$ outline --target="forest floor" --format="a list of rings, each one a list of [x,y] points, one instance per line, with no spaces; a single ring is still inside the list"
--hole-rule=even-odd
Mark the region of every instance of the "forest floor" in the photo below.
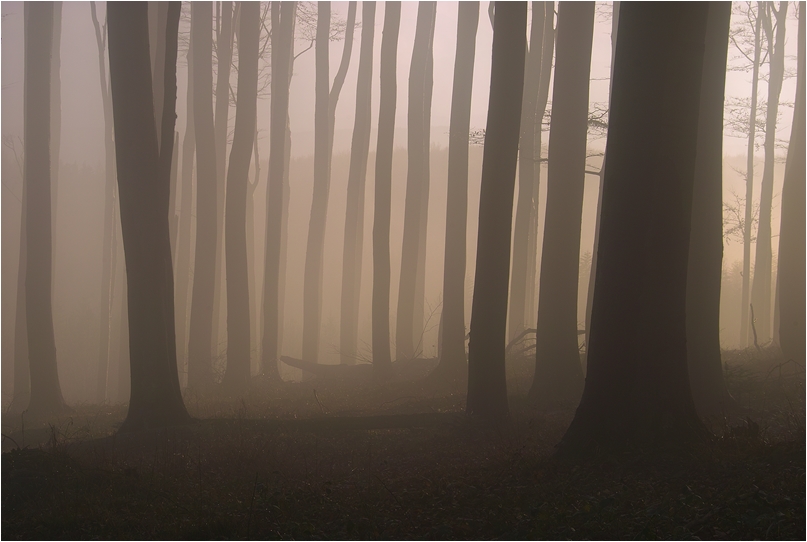
[[[191,413],[202,421],[190,426],[135,435],[113,435],[126,414],[124,406],[76,406],[71,416],[41,427],[29,424],[24,437],[17,417],[3,417],[4,451],[2,455],[2,538],[7,539],[748,539],[805,539],[805,368],[783,361],[770,351],[724,351],[728,387],[743,411],[706,422],[714,435],[710,442],[690,448],[648,451],[638,449],[571,462],[551,455],[574,414],[573,408],[539,413],[524,399],[531,379],[531,360],[510,360],[508,367],[511,414],[509,422],[493,426],[464,416],[464,392],[438,393],[416,381],[383,384],[315,380],[269,389],[258,387],[242,400],[185,398]]]

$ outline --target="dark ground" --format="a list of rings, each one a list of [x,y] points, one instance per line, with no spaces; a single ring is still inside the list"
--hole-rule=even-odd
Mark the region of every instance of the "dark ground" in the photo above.
[[[804,368],[765,352],[725,352],[729,388],[743,411],[707,422],[715,436],[710,442],[685,449],[634,450],[571,462],[551,457],[572,416],[573,409],[538,413],[524,401],[531,375],[530,362],[514,360],[509,364],[511,422],[494,426],[465,418],[463,394],[445,395],[411,382],[378,385],[316,380],[269,390],[258,386],[248,398],[237,401],[185,399],[193,415],[207,419],[189,427],[133,436],[111,436],[125,414],[123,406],[78,406],[72,415],[44,428],[29,425],[23,438],[18,417],[3,417],[3,440],[2,471],[2,538],[7,539],[333,539],[805,539],[805,407]]]

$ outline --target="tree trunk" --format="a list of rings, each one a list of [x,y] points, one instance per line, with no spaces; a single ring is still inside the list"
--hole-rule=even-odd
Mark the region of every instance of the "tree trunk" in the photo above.
[[[227,246],[226,255],[226,276],[230,279],[227,284],[227,367],[223,382],[232,392],[246,392],[251,374],[250,365],[250,326],[246,231],[246,210],[249,169],[256,124],[259,42],[260,34],[260,4],[253,2],[248,2],[241,5],[239,36],[238,97],[233,141],[228,170],[227,187],[225,241]]]
[[[723,237],[722,212],[723,115],[725,82],[731,12],[731,3],[710,2],[707,28],[702,85],[700,95],[700,112],[692,207],[692,222],[689,248],[686,309],[688,367],[693,399],[701,414],[719,414],[726,411],[730,398],[723,376],[720,347],[720,294],[722,275]]]
[[[324,240],[329,193],[335,110],[350,60],[355,22],[356,2],[350,2],[342,58],[332,88],[329,93],[329,43],[331,11],[330,2],[319,2],[316,39],[315,123],[314,175],[313,197],[311,207],[304,274],[303,329],[302,358],[308,361],[318,362],[321,312]]]
[[[161,145],[157,144],[157,127],[153,120],[153,97],[148,44],[147,4],[110,4],[108,8],[110,68],[122,229],[127,276],[131,396],[128,414],[120,430],[131,431],[186,422],[190,420],[183,403],[177,374],[174,317],[173,279],[168,222],[168,209],[175,114],[177,37],[180,2],[171,2],[167,13],[163,104],[161,124]]]
[[[433,24],[436,11],[436,2],[419,2],[416,28],[409,76],[407,144],[408,163],[401,264],[396,325],[396,359],[401,360],[414,358],[418,356],[416,335],[422,331],[423,309],[423,299],[418,297],[417,285],[421,256],[421,228],[425,227],[423,199],[428,197],[428,149],[425,145],[429,128],[424,122],[427,117],[426,106],[428,57],[431,56],[430,44],[433,39]],[[420,308],[419,318],[415,315]],[[415,327],[418,322],[422,325]]]
[[[533,400],[545,403],[576,403],[582,391],[583,377],[578,346],[577,315],[581,224],[585,173],[591,55],[595,7],[593,2],[561,2],[559,6],[552,116],[550,131],[547,206],[542,253],[536,340],[536,367],[530,395]]]
[[[215,315],[213,309],[215,278],[217,233],[216,214],[216,160],[212,103],[212,5],[208,3],[193,3],[191,28],[193,45],[193,96],[197,167],[196,242],[189,330],[188,363],[188,386],[198,391],[205,391],[213,382],[212,364],[210,343]]]
[[[26,183],[23,181],[21,208],[20,241],[17,283],[17,293],[15,313],[14,358],[14,378],[13,399],[8,411],[17,414],[25,410],[30,401],[30,376],[26,309],[25,284],[27,261],[26,219],[27,195]]]
[[[373,280],[372,303],[372,336],[373,370],[376,379],[387,379],[391,372],[390,334],[389,324],[390,302],[390,247],[389,242],[390,228],[392,162],[397,88],[397,54],[401,7],[400,2],[385,2],[385,14],[381,48],[379,118],[376,152],[373,233]]]
[[[587,376],[582,400],[561,445],[568,452],[592,450],[599,446],[620,445],[632,440],[662,444],[683,441],[704,431],[695,411],[688,380],[686,340],[686,285],[700,95],[708,9],[708,4],[623,3],[620,7],[619,36],[616,51],[607,146],[608,162],[605,177],[600,230],[599,257],[594,298]]]
[[[444,261],[442,327],[440,360],[433,377],[441,381],[455,381],[465,376],[467,369],[465,342],[465,308],[464,304],[466,267],[468,168],[470,118],[476,36],[479,17],[479,2],[461,2],[458,8],[457,35],[450,120],[445,244]]]
[[[779,100],[784,74],[784,60],[785,22],[788,2],[780,2],[780,9],[776,12],[772,2],[765,2],[765,16],[761,19],[766,36],[770,69],[768,81],[763,175],[761,185],[759,219],[757,233],[753,283],[751,297],[756,319],[755,326],[759,343],[764,344],[770,342],[772,335],[771,303],[772,299],[771,285],[772,249],[771,214],[772,209],[777,116],[779,108]],[[772,25],[774,15],[776,19],[775,40]]]
[[[342,274],[340,333],[340,355],[342,364],[356,364],[357,354],[359,310],[361,278],[365,191],[366,176],[369,152],[371,122],[372,72],[375,14],[376,2],[364,2],[362,6],[362,29],[356,100],[356,110],[348,178]]]
[[[805,79],[805,36],[804,3],[799,3],[797,86],[793,120],[782,193],[781,221],[778,266],[778,283],[781,294],[779,300],[780,322],[780,345],[785,356],[803,365],[805,358],[805,263],[805,185]]]
[[[512,214],[523,91],[526,44],[526,2],[496,3],[495,11],[490,93],[482,170],[476,269],[470,329],[468,390],[466,411],[470,414],[488,417],[502,417],[508,414],[505,368],[506,327]]]
[[[53,270],[51,277],[52,289],[52,295],[55,299],[55,279],[56,259],[58,243],[58,226],[57,222],[58,210],[59,169],[60,161],[61,121],[61,80],[60,76],[61,60],[62,2],[54,2],[53,19],[53,34],[51,56],[51,92],[50,96],[51,106],[51,141],[50,145],[51,165],[52,236]]]

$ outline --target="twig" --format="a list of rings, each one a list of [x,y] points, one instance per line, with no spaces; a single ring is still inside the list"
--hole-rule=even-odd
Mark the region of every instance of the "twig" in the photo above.
[[[257,488],[259,474],[256,472],[255,482],[253,486],[253,490],[250,503],[248,518],[246,538],[248,541],[250,534],[251,522],[253,511],[254,499]]]
[[[754,345],[757,351],[761,353],[761,349],[758,343],[757,332],[755,326],[755,318],[754,313],[753,304],[750,304],[751,320],[752,332],[753,330]]]
[[[313,391],[315,399],[316,399],[317,403],[319,406],[323,415],[325,414],[325,410],[322,404],[318,398],[318,396],[316,390],[314,389]]]
[[[394,499],[399,506],[399,507],[404,508],[401,503],[397,497],[387,486],[384,482],[377,474],[373,474],[373,475],[390,494]]]

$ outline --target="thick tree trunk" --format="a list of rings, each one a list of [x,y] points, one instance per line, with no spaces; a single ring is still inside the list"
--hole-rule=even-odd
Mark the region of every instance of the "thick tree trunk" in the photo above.
[[[781,221],[778,264],[778,285],[782,294],[779,299],[780,327],[780,345],[785,356],[802,364],[805,360],[805,270],[805,228],[805,136],[805,4],[800,2],[798,13],[799,18],[798,31],[798,59],[796,99],[782,193]]]
[[[355,22],[356,2],[351,2],[349,6],[343,54],[332,88],[329,93],[329,44],[331,11],[330,2],[319,2],[315,52],[316,56],[314,172],[313,195],[309,225],[304,274],[303,311],[303,333],[302,356],[305,361],[318,362],[322,294],[323,252],[330,182],[335,110],[350,60]]]
[[[27,191],[25,216],[26,222],[26,249],[25,294],[31,394],[28,409],[31,415],[48,415],[65,409],[59,382],[53,326],[52,303],[52,243],[51,156],[50,152],[51,134],[51,64],[50,60],[53,35],[53,2],[44,2],[27,5],[28,13],[25,26],[25,145],[24,172]]]
[[[569,452],[587,450],[604,445],[621,445],[628,441],[678,442],[703,433],[690,392],[687,368],[686,331],[686,283],[701,82],[708,11],[708,4],[625,3],[621,5],[610,114],[600,239],[587,376],[583,396],[574,419],[561,444]]]
[[[120,430],[130,431],[186,422],[190,420],[182,400],[177,372],[174,319],[173,279],[168,222],[168,208],[175,113],[177,36],[180,2],[171,2],[167,13],[163,104],[160,130],[162,145],[157,144],[157,127],[153,120],[153,97],[148,44],[147,4],[110,4],[108,8],[110,68],[122,229],[127,276],[131,397],[128,414]]]
[[[280,281],[283,222],[284,178],[287,167],[285,158],[287,138],[290,68],[292,56],[294,20],[297,7],[295,2],[271,4],[272,28],[279,30],[272,34],[272,55],[273,77],[271,83],[271,106],[270,155],[267,185],[266,238],[263,296],[263,325],[261,357],[261,372],[271,380],[280,380],[278,365],[280,342],[280,322],[282,318],[280,299],[281,290]]]
[[[777,117],[779,108],[779,101],[784,73],[784,60],[785,22],[788,2],[780,2],[779,10],[775,12],[774,2],[765,2],[765,15],[762,19],[762,23],[768,45],[768,53],[770,70],[768,81],[763,175],[761,183],[759,214],[751,302],[754,306],[755,324],[758,342],[762,344],[770,342],[772,335],[772,293],[771,289],[772,245],[771,218],[772,208]],[[776,19],[775,37],[772,27],[774,15]]]
[[[467,375],[467,362],[465,344],[465,291],[469,138],[472,89],[476,38],[479,16],[479,2],[462,2],[458,8],[457,39],[454,70],[449,137],[445,251],[444,256],[443,298],[440,360],[433,377],[442,381],[455,381]]]
[[[418,300],[417,282],[420,265],[421,228],[425,227],[423,199],[428,192],[428,149],[425,144],[428,127],[424,122],[427,117],[426,106],[428,60],[433,33],[436,2],[419,2],[416,28],[409,75],[407,144],[408,162],[403,237],[395,338],[397,360],[411,359],[417,356],[417,337],[422,331],[421,327],[414,327],[418,321],[422,324],[423,316],[423,299]],[[420,310],[419,318],[415,317],[418,306]]]
[[[719,414],[725,411],[730,398],[723,376],[720,347],[720,294],[722,274],[723,239],[722,214],[722,151],[724,92],[731,12],[731,3],[710,2],[707,28],[702,85],[700,95],[700,112],[692,207],[692,222],[689,248],[686,309],[688,367],[693,399],[701,414]]]
[[[468,390],[466,410],[470,414],[488,417],[501,417],[508,415],[505,364],[506,327],[512,215],[524,78],[527,2],[496,3],[495,11],[490,93],[482,171],[476,268],[470,331]]]
[[[396,66],[401,7],[400,2],[385,2],[385,15],[381,46],[379,119],[376,152],[373,233],[373,280],[372,303],[372,335],[373,371],[376,379],[385,379],[390,376],[391,368],[390,335],[389,317],[390,309],[390,220],[392,164],[397,87]]]
[[[188,386],[198,391],[205,391],[213,382],[212,361],[210,344],[214,317],[213,309],[215,277],[217,233],[216,214],[216,161],[212,101],[212,4],[202,2],[192,4],[191,28],[193,45],[193,84],[194,122],[197,164],[196,242],[189,330],[188,363]]]
[[[342,364],[355,364],[357,357],[358,330],[363,238],[365,185],[369,151],[371,122],[372,72],[375,14],[376,2],[364,2],[362,6],[362,29],[356,98],[356,110],[348,178],[342,274],[340,333],[340,355]]]
[[[550,131],[547,201],[542,254],[536,338],[536,367],[530,394],[532,400],[544,403],[576,403],[582,391],[583,377],[578,346],[577,315],[580,239],[585,174],[591,52],[595,8],[593,2],[561,2],[559,6],[552,116]]]
[[[250,325],[246,230],[246,206],[250,160],[253,150],[256,123],[259,43],[260,39],[260,4],[253,2],[248,2],[241,5],[239,32],[238,93],[233,141],[229,162],[227,185],[225,240],[227,246],[226,255],[226,276],[230,279],[227,283],[227,366],[223,383],[229,390],[241,393],[247,389],[251,375],[250,362]]]

